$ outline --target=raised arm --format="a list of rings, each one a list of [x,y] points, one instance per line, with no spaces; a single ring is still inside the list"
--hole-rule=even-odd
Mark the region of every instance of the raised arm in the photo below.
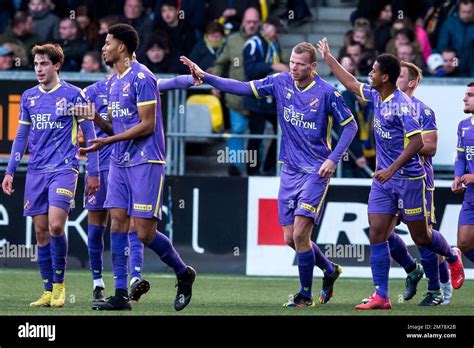
[[[216,88],[227,93],[243,96],[250,96],[255,94],[252,88],[251,83],[247,82],[243,82],[236,80],[228,78],[222,78],[205,72],[196,64],[184,56],[181,56],[180,61],[187,66],[190,70],[193,78],[197,85],[203,82],[207,83]]]
[[[359,96],[363,97],[360,91],[360,87],[361,83],[340,64],[334,56],[330,52],[328,43],[326,38],[324,38],[318,42],[317,47],[326,63],[329,67],[335,76],[346,88],[346,89]]]

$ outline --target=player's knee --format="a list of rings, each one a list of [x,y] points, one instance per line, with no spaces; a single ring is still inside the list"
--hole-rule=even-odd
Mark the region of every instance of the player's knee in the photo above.
[[[35,233],[37,244],[41,247],[46,246],[49,242],[49,230],[45,229],[41,229],[35,228]]]
[[[64,228],[62,224],[61,223],[53,222],[49,224],[49,231],[51,235],[56,236],[61,236],[64,232]]]
[[[432,240],[428,234],[424,235],[419,235],[413,236],[413,239],[416,245],[420,247],[427,247],[431,245],[432,241]]]
[[[472,249],[474,247],[471,245],[469,245],[468,241],[460,238],[459,237],[457,245],[459,249],[460,249],[462,253],[466,253]]]
[[[141,233],[137,232],[137,236],[140,241],[144,244],[147,245],[151,243],[154,240],[155,234],[151,235],[149,234]]]
[[[284,237],[285,243],[290,247],[294,249],[295,249],[295,243],[293,237],[293,235],[289,235],[285,234]]]

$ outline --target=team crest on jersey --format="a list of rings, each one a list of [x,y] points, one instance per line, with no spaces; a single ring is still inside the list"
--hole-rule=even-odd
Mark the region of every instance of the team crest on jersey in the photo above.
[[[130,83],[126,83],[128,84],[125,84],[122,90],[122,92],[127,93],[130,89]]]
[[[319,102],[319,98],[315,98],[310,102],[310,106],[312,107],[316,106]]]

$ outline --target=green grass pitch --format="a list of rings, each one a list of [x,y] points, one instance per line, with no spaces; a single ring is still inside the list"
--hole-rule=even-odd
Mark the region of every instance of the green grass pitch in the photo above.
[[[193,298],[189,306],[181,312],[175,312],[172,306],[176,292],[175,277],[169,274],[153,274],[145,273],[145,278],[150,281],[151,289],[138,303],[133,303],[133,311],[113,312],[99,312],[91,310],[92,283],[89,271],[67,271],[66,279],[67,302],[65,307],[60,309],[44,308],[30,308],[29,303],[38,298],[42,291],[41,282],[37,270],[1,269],[0,274],[0,315],[98,315],[178,315],[267,315],[271,316],[296,315],[411,315],[474,315],[474,280],[466,281],[461,289],[454,291],[452,302],[449,306],[421,307],[417,305],[421,300],[427,286],[426,278],[419,283],[417,295],[411,301],[403,302],[402,297],[404,286],[404,279],[394,279],[390,280],[390,291],[393,308],[391,311],[355,311],[354,306],[372,290],[371,279],[340,278],[336,283],[334,296],[329,303],[322,305],[318,304],[313,308],[283,308],[282,305],[299,287],[298,279],[289,277],[258,277],[198,274],[193,291]],[[108,271],[105,277],[107,297],[113,290],[113,277]],[[313,286],[313,293],[316,298],[321,285],[321,279],[315,278]]]

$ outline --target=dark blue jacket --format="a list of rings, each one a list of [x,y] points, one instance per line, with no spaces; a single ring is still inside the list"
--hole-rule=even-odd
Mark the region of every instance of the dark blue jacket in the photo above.
[[[258,80],[266,77],[274,72],[272,68],[274,54],[277,55],[279,60],[281,60],[281,50],[278,42],[270,43],[261,35],[255,35],[246,42],[243,49],[244,69],[246,81]],[[244,97],[244,109],[249,111],[270,114],[276,114],[276,103],[272,97],[257,99],[252,96],[250,97]]]
[[[471,57],[474,53],[474,22],[466,23],[462,22],[457,12],[447,18],[441,29],[438,44],[438,51],[441,53],[443,49],[450,47],[455,49],[457,54],[460,58],[460,65],[459,69],[462,74],[469,76],[474,70]]]

